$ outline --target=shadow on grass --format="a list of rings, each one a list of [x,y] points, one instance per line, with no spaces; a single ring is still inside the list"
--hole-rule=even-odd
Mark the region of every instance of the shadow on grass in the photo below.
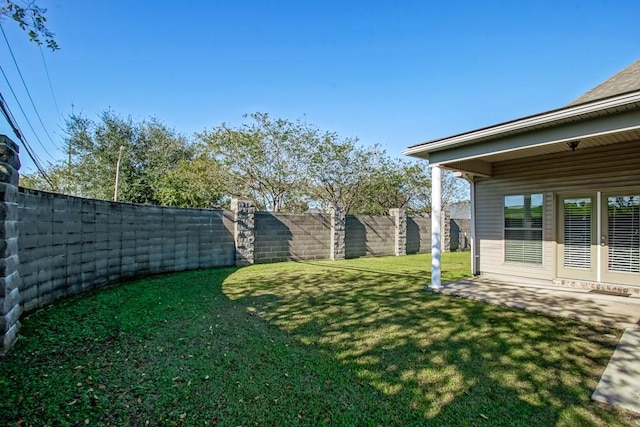
[[[361,425],[397,410],[383,393],[329,355],[301,343],[289,333],[262,320],[253,307],[227,298],[221,290],[222,283],[243,270],[229,268],[176,274],[127,283],[68,299],[25,317],[21,340],[0,363],[0,418],[4,425],[142,425]],[[263,295],[252,301],[261,305],[278,305],[277,296]]]
[[[293,335],[302,342],[333,358],[356,374],[358,378],[383,393],[394,409],[380,418],[371,417],[367,422],[397,425],[623,425],[632,419],[630,415],[606,411],[590,400],[590,396],[615,346],[616,338],[609,329],[590,327],[568,320],[538,316],[454,297],[422,292],[423,278],[401,272],[358,267],[349,262],[345,264],[305,263],[306,266],[261,276],[257,280],[245,281],[241,274],[226,281],[223,289],[228,296],[245,305],[254,307],[263,318]],[[455,272],[447,280],[458,278]]]
[[[146,425],[336,425],[622,425],[631,418],[601,409],[588,399],[616,341],[607,329],[591,329],[575,322],[546,318],[457,298],[422,292],[428,270],[427,257],[368,259],[332,263],[291,263],[196,271],[145,279],[72,298],[25,317],[21,340],[0,363],[0,418],[8,424],[41,425]],[[464,261],[458,270],[445,272],[445,281],[464,275]]]

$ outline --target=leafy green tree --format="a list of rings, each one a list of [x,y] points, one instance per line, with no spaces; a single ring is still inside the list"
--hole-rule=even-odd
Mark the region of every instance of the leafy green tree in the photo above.
[[[358,145],[357,139],[348,139],[342,140],[334,133],[325,133],[311,148],[312,152],[309,166],[310,180],[312,184],[311,193],[314,199],[319,200],[324,207],[340,206],[349,214],[358,212],[362,201],[365,196],[365,186],[375,172],[379,155],[379,147],[366,148]]]
[[[33,173],[20,174],[19,185],[23,187],[43,190],[47,191],[64,192],[59,189],[64,187],[67,180],[66,168],[60,163],[50,164],[48,168],[47,173],[53,187],[44,179],[43,175],[37,172]]]
[[[313,198],[320,201],[323,206],[328,207],[334,205],[342,205],[348,214],[373,214],[384,215],[392,208],[403,208],[412,213],[429,213],[431,206],[431,181],[429,168],[425,165],[404,160],[393,159],[377,145],[366,147],[358,145],[356,139],[340,140],[337,135],[326,133],[320,142],[313,147],[312,161],[309,168],[313,185]],[[445,194],[459,194],[452,190]],[[447,182],[448,187],[457,183]]]
[[[59,46],[55,40],[55,34],[46,27],[47,18],[44,16],[47,10],[36,5],[35,1],[19,2],[11,0],[0,0],[0,18],[5,17],[9,17],[15,21],[23,30],[27,31],[30,40],[41,46],[43,42],[53,51],[58,50]]]
[[[108,200],[113,199],[115,184],[116,166],[120,158],[120,164],[118,200],[133,203],[157,204],[161,202],[159,192],[163,176],[176,168],[180,161],[189,161],[193,156],[194,152],[187,139],[167,127],[156,119],[134,123],[131,118],[123,118],[110,111],[104,111],[96,121],[77,115],[70,116],[66,122],[66,139],[67,159],[50,165],[48,169],[56,186],[56,190],[66,194]],[[42,188],[41,183],[35,176],[27,175],[22,178],[21,185],[26,186],[33,185],[37,188]]]
[[[192,160],[188,161],[183,160],[179,162],[176,168],[170,171],[160,178],[159,186],[157,194],[160,204],[167,206],[182,207],[200,207],[204,208],[227,207],[229,203],[231,194],[235,194],[232,178],[225,168],[214,159],[204,156],[200,156]]]
[[[426,164],[394,159],[378,146],[363,146],[354,138],[341,138],[335,133],[322,131],[304,122],[270,118],[268,114],[256,113],[251,115],[251,122],[234,128],[224,124],[198,135],[198,143],[194,144],[155,119],[136,122],[105,110],[96,121],[77,115],[70,116],[66,124],[67,160],[49,165],[48,170],[57,192],[101,199],[111,199],[114,193],[116,164],[120,162],[119,201],[185,207],[203,207],[226,206],[233,194],[252,198],[260,209],[285,212],[302,212],[313,206],[329,207],[342,205],[348,214],[386,214],[390,208],[404,208],[413,213],[429,213],[431,208],[431,181],[429,168]],[[443,208],[452,202],[466,198],[467,191],[465,183],[446,172],[443,177]],[[39,176],[27,175],[21,178],[21,185],[48,189]]]
[[[369,213],[385,214],[390,208],[397,207],[406,209],[408,213],[419,214],[431,214],[431,189],[432,185],[430,168],[423,162],[414,162],[403,160],[390,165],[386,165],[374,176],[373,187],[367,192],[372,198],[369,205],[362,209]],[[454,176],[451,171],[445,171],[442,175],[442,209],[447,209],[451,204],[461,200],[469,200],[469,186],[467,182]]]
[[[428,212],[429,207],[425,204],[431,200],[425,195],[430,194],[430,178],[425,168],[405,160],[391,159],[383,153],[378,161],[378,166],[365,183],[362,190],[363,194],[359,205],[354,208],[355,212],[362,213],[384,215],[392,208],[403,208],[412,213],[421,213]]]
[[[443,171],[442,178],[442,208],[445,209],[453,203],[463,200],[469,200],[469,183],[463,179],[455,177],[452,171]],[[431,196],[429,191],[429,206],[431,201]]]
[[[217,160],[230,171],[240,195],[253,198],[259,208],[277,212],[282,211],[289,207],[297,210],[306,205],[308,153],[307,144],[312,143],[316,130],[299,121],[293,122],[282,119],[271,119],[267,113],[255,113],[250,116],[253,122],[235,129],[223,124],[211,131],[205,131],[197,136],[207,146],[210,157]]]

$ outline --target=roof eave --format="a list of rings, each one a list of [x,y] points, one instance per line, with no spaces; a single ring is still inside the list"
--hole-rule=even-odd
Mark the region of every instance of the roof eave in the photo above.
[[[428,153],[482,140],[495,139],[515,131],[522,132],[541,125],[549,125],[559,121],[594,113],[635,103],[640,101],[640,90],[604,99],[572,106],[565,107],[510,121],[441,139],[436,139],[412,146],[403,151],[402,155],[428,159]]]

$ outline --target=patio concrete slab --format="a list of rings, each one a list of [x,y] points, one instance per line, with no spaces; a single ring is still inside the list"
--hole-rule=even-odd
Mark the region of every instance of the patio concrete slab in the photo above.
[[[634,330],[628,329],[624,333],[607,367],[604,372],[598,385],[592,396],[592,399],[598,401],[622,407],[632,411],[640,413],[640,330]]]
[[[460,280],[445,284],[435,292],[463,297],[539,313],[575,319],[589,323],[606,325],[621,329],[640,329],[640,298],[636,295],[627,297],[590,292],[588,289],[576,288],[548,284],[520,282],[508,282],[480,276],[475,278]]]

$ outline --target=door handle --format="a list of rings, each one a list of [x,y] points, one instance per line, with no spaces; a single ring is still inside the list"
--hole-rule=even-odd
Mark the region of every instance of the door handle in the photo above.
[[[606,247],[606,244],[607,236],[602,234],[601,239],[600,245],[604,247],[605,245]]]

